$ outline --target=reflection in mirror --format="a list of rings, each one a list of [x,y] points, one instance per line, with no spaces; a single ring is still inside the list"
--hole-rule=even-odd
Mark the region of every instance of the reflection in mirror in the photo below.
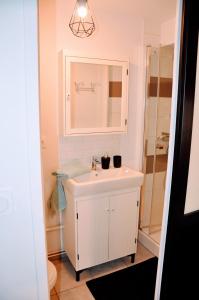
[[[116,127],[121,126],[122,100],[122,66],[95,64],[76,62],[71,62],[70,69],[70,80],[71,102],[70,114],[71,122],[71,128],[75,129],[82,128],[93,128]]]

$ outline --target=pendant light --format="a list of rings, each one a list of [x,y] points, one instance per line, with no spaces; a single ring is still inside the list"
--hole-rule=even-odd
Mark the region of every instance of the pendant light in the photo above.
[[[70,20],[69,26],[71,30],[74,35],[81,38],[88,37],[93,33],[95,29],[95,25],[89,8],[87,0],[77,0],[74,10],[73,14]]]

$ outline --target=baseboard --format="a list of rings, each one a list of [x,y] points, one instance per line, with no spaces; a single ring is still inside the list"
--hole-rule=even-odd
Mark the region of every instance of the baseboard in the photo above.
[[[65,259],[64,258],[67,256],[65,251],[63,250],[60,251],[51,253],[48,254],[48,259],[51,261],[60,259],[59,260]]]

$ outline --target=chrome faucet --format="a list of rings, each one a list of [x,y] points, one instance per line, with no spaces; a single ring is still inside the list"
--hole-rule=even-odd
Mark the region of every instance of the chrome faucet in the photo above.
[[[91,170],[95,170],[95,172],[97,168],[97,164],[100,164],[100,162],[94,155],[92,158],[92,163]]]

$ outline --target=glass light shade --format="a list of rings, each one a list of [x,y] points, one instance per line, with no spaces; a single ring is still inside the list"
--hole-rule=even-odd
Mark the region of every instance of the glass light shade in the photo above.
[[[74,35],[81,38],[88,37],[93,33],[95,29],[95,25],[89,8],[87,0],[77,0],[74,10],[73,14],[70,21],[69,26],[71,30]]]

